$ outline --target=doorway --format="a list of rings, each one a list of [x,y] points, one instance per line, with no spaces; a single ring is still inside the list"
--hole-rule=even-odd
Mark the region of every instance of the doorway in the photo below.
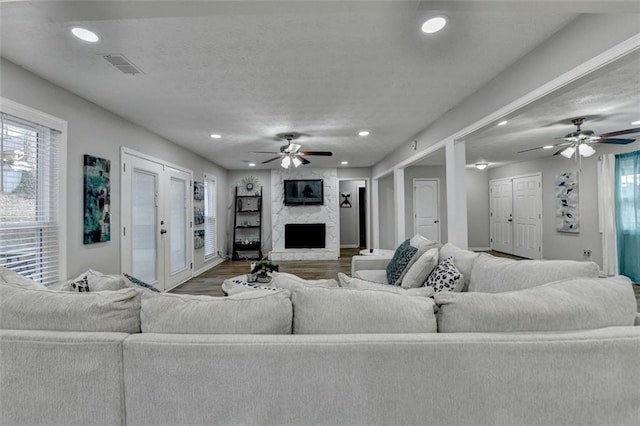
[[[433,241],[440,241],[440,232],[439,179],[413,179],[413,189],[414,195],[413,199],[414,229],[414,234],[419,234]]]
[[[490,180],[490,246],[492,250],[531,259],[542,259],[542,202],[541,173],[494,180]]]
[[[368,208],[367,191],[367,179],[338,179],[339,191],[339,207],[340,221],[339,225],[340,245],[341,248],[366,248],[368,240],[368,223],[367,212]]]
[[[142,154],[122,148],[122,180],[121,201],[122,211],[121,270],[163,291],[168,290],[192,277],[192,248],[190,235],[192,227],[191,215],[192,207],[192,172]]]
[[[366,186],[358,186],[358,210],[359,244],[360,248],[367,248],[367,241],[366,237],[367,233],[366,218]]]

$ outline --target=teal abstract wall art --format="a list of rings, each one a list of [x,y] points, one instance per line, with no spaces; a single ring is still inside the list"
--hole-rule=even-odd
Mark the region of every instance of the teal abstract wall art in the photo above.
[[[100,158],[89,155],[84,155],[84,207],[83,244],[91,244],[111,241],[110,240],[110,160]]]

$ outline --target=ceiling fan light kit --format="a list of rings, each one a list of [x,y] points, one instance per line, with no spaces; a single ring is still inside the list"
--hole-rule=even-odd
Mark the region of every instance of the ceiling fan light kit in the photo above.
[[[483,170],[487,168],[488,164],[487,162],[479,162],[475,164],[475,167],[479,170]]]

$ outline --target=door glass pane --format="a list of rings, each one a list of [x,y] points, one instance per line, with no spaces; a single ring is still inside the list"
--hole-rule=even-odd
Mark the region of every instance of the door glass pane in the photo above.
[[[171,268],[171,273],[181,270],[186,268],[187,256],[187,252],[186,213],[186,184],[185,180],[172,177],[170,187],[170,222]]]
[[[157,260],[156,249],[157,209],[155,201],[157,176],[141,170],[134,170],[132,176],[133,180],[132,189],[132,275],[145,282],[157,282],[156,264]]]

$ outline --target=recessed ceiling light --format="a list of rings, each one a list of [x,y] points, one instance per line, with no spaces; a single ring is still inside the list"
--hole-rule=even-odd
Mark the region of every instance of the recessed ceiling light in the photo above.
[[[214,139],[220,139],[222,136],[219,134],[211,134],[210,137]]]
[[[359,137],[360,136],[364,136],[362,137],[370,135],[370,132],[365,130],[358,132]]]
[[[435,33],[443,29],[447,25],[447,21],[446,17],[442,16],[435,16],[430,18],[424,22],[421,28],[424,33],[430,34]]]
[[[547,145],[542,147],[544,148],[542,149],[551,149],[555,146],[553,145]]]
[[[640,125],[640,120],[638,120],[631,123],[633,125]]]
[[[76,37],[81,40],[92,43],[98,42],[100,40],[99,36],[95,33],[85,28],[79,27],[71,27],[71,33]]]
[[[350,163],[347,161],[342,161],[341,163],[342,165],[346,165]]]
[[[488,164],[487,162],[478,162],[480,163],[476,163],[475,166],[478,170],[485,170],[483,169],[487,168]]]
[[[496,125],[501,126],[505,125],[509,122],[506,120],[504,120],[500,122]]]
[[[254,163],[248,163],[248,166],[251,167],[255,167],[256,164]]]

